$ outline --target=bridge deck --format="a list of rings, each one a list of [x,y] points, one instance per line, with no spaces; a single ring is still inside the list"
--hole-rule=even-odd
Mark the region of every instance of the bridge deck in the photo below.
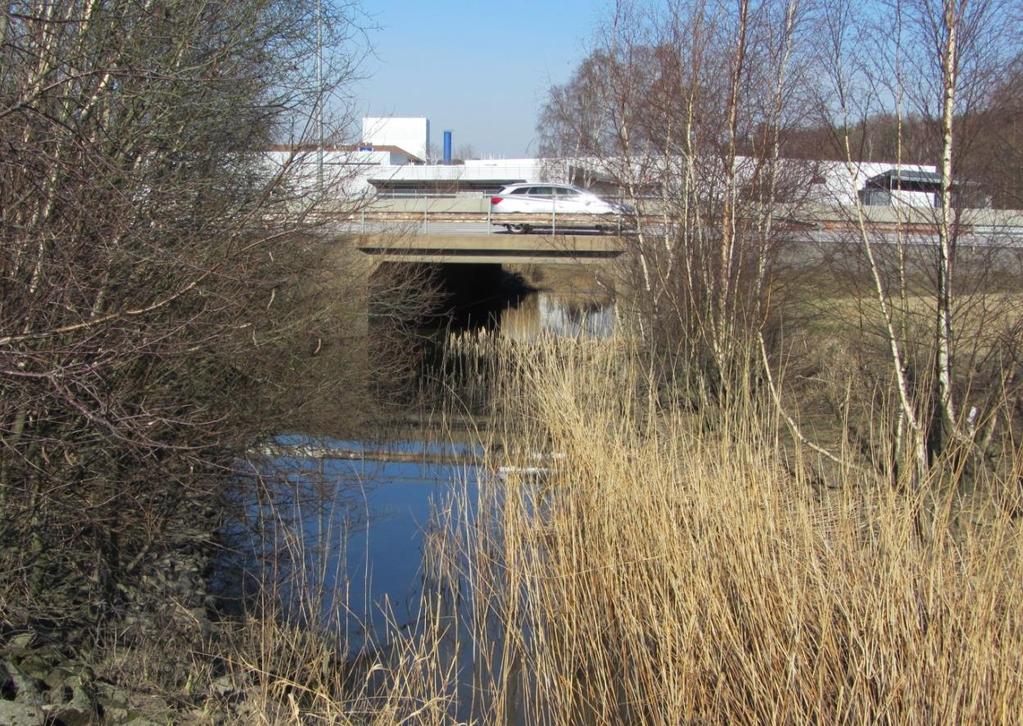
[[[359,250],[382,261],[464,263],[486,263],[591,262],[612,259],[624,251],[624,241],[621,237],[609,235],[540,234],[526,235],[492,234],[465,234],[457,236],[368,234],[360,236],[356,244]]]
[[[616,229],[610,234],[599,234],[595,227],[617,227],[621,219],[589,215],[491,215],[486,198],[459,198],[445,199],[379,200],[357,213],[338,211],[324,215],[337,234],[356,237],[355,247],[378,260],[403,262],[488,263],[522,262],[595,262],[619,256],[636,234],[628,229]],[[821,207],[790,209],[779,207],[774,228],[786,241],[826,244],[858,242],[858,228],[848,209]],[[908,244],[929,244],[935,234],[934,209],[860,208],[873,242],[888,243],[901,240]],[[1023,217],[1020,213],[995,210],[969,210],[959,225],[959,245],[1023,247]],[[664,230],[664,220],[656,215],[644,215],[628,221],[655,235]],[[504,232],[506,223],[532,226],[531,234],[515,235]]]

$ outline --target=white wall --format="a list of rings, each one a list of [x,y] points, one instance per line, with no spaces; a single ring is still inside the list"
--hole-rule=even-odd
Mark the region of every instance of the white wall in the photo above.
[[[372,187],[367,180],[374,170],[390,164],[393,155],[388,152],[355,152],[326,150],[323,156],[324,184],[337,194],[357,198],[372,193]],[[289,178],[301,188],[315,189],[319,179],[318,166],[318,154],[314,149],[297,154],[285,151],[267,152],[265,156],[271,170],[276,173],[286,164],[290,164]]]
[[[328,151],[323,155],[326,180],[338,180],[345,193],[359,196],[373,193],[374,189],[370,180],[411,182],[422,180],[479,181],[523,179],[527,181],[563,181],[565,164],[548,165],[543,159],[468,160],[464,165],[415,165],[401,154],[385,151]],[[810,188],[810,201],[828,205],[854,205],[859,203],[859,194],[868,179],[895,167],[893,163],[859,163],[851,168],[841,162],[821,162],[816,166],[817,178]],[[893,190],[891,204],[900,207],[933,207],[933,194]],[[294,172],[300,183],[313,183],[316,178],[316,151],[309,151],[302,155]],[[287,152],[271,152],[267,158],[280,166],[289,156]],[[935,166],[903,165],[906,171],[935,171]],[[392,138],[387,144],[402,146]],[[744,160],[736,160],[742,168]],[[577,166],[584,160],[574,160]]]
[[[367,117],[362,120],[362,141],[369,144],[378,145],[394,145],[422,159],[427,159],[429,140],[429,120],[423,117]]]
[[[886,162],[861,162],[850,165],[843,162],[830,162],[821,162],[820,172],[823,180],[813,185],[812,192],[813,201],[828,204],[851,205],[857,204],[859,199],[858,193],[865,188],[868,179],[897,167],[896,163]],[[891,197],[891,206],[926,207],[934,207],[934,198],[933,193],[892,190]],[[936,166],[924,165],[901,164],[901,169],[906,171],[927,172],[936,172]]]

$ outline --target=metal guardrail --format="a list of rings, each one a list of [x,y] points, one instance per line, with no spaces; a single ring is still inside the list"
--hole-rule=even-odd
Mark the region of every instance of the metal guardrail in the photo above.
[[[416,224],[424,233],[428,233],[431,224],[487,224],[487,235],[497,228],[508,225],[523,225],[530,228],[549,229],[555,235],[560,230],[598,230],[624,232],[635,228],[637,221],[655,222],[655,217],[638,220],[634,217],[609,217],[581,214],[559,214],[555,211],[550,214],[494,214],[490,211],[484,212],[390,212],[363,210],[354,218],[348,218],[350,222],[357,222],[362,233],[372,232],[369,225],[373,223]]]
[[[432,224],[486,224],[488,234],[499,230],[502,225],[526,225],[554,232],[605,227],[621,233],[637,228],[664,228],[664,218],[656,213],[615,217],[611,215],[559,214],[554,210],[549,214],[493,214],[487,195],[475,196],[422,196],[401,198],[379,199],[353,214],[339,211],[329,217],[355,225],[364,233],[378,231],[381,224],[415,224],[422,234],[429,234]],[[776,212],[776,229],[811,232],[836,232],[849,228],[854,218],[852,209],[812,206],[791,209],[781,206]],[[872,231],[882,233],[900,232],[916,236],[930,234],[934,232],[934,220],[927,215],[928,210],[861,207],[862,211]],[[1000,236],[1023,240],[1023,217],[1020,213],[997,210],[972,210],[960,230],[965,234]]]

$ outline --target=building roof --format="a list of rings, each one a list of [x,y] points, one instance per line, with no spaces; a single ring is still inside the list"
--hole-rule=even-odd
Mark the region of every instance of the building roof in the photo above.
[[[875,183],[894,179],[901,182],[905,182],[927,184],[941,184],[941,175],[936,172],[912,169],[898,168],[893,168],[885,171],[870,178],[868,182]]]
[[[335,152],[351,153],[363,151],[372,152],[372,151],[403,154],[412,160],[418,162],[423,162],[424,160],[400,147],[393,145],[360,143],[344,145],[325,145],[322,149],[326,152]],[[281,144],[271,145],[268,150],[276,152],[314,152],[319,150],[319,145],[314,143],[306,143],[304,144]]]

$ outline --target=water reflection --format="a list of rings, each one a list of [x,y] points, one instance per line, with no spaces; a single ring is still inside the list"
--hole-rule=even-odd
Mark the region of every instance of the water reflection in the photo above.
[[[502,335],[513,340],[530,341],[541,335],[607,337],[613,333],[615,312],[613,284],[588,267],[550,265],[546,266],[522,266],[509,268],[494,264],[437,265],[432,277],[438,286],[438,305],[419,322],[425,336],[437,331],[460,333],[485,329],[501,331]]]
[[[404,658],[410,642],[426,642],[448,679],[451,721],[480,723],[493,706],[489,696],[493,685],[505,671],[515,674],[521,666],[517,659],[505,660],[503,630],[495,624],[486,652],[479,650],[476,628],[487,627],[489,613],[476,611],[465,576],[475,568],[466,548],[467,537],[476,530],[482,506],[480,492],[495,480],[480,464],[484,454],[480,446],[402,441],[379,445],[292,435],[277,437],[267,451],[265,475],[271,479],[272,493],[249,506],[250,530],[261,532],[260,543],[276,543],[298,536],[300,557],[285,562],[286,572],[271,572],[288,585],[277,591],[289,617],[306,625],[334,631],[352,669]],[[374,678],[372,667],[358,676],[372,689],[386,693],[386,679]],[[519,702],[505,703],[506,724],[524,723],[518,714]],[[496,492],[489,489],[489,507]]]
[[[515,341],[529,342],[545,335],[572,337],[606,338],[614,334],[615,306],[609,299],[587,294],[537,291],[529,294],[518,300],[516,305],[508,306],[501,315],[497,326],[502,336]]]
[[[424,590],[423,556],[428,537],[438,529],[436,512],[450,512],[456,500],[473,502],[476,498],[478,447],[404,441],[372,446],[357,442],[289,435],[277,437],[267,453],[271,454],[262,472],[267,488],[264,495],[247,507],[248,529],[255,532],[263,550],[254,558],[275,569],[259,577],[264,588],[271,579],[280,590],[284,607],[292,618],[336,631],[351,654],[385,642],[390,628],[409,628],[418,616]]]
[[[615,334],[618,319],[613,284],[597,277],[591,270],[571,267],[525,267],[511,272],[496,265],[482,265],[476,275],[448,273],[444,279],[449,286],[446,300],[451,306],[425,320],[417,342],[418,371],[405,388],[397,388],[381,393],[397,404],[421,409],[452,410],[471,417],[487,415],[493,376],[498,367],[495,357],[495,341],[511,341],[527,345],[544,337],[607,338]]]
[[[336,627],[349,656],[373,647],[383,647],[394,630],[415,630],[421,604],[439,580],[441,569],[436,551],[429,547],[432,536],[450,533],[452,522],[437,521],[441,510],[467,528],[475,520],[479,489],[490,481],[478,465],[483,453],[477,446],[402,441],[381,446],[298,435],[277,436],[260,473],[267,482],[267,495],[248,506],[249,532],[257,533],[253,561],[271,561],[282,541],[288,542],[291,561],[277,579],[289,583],[279,592],[292,614],[311,623]],[[445,316],[444,326],[423,327],[424,363],[419,384],[427,389],[411,399],[419,404],[428,401],[466,415],[475,433],[485,422],[475,414],[486,412],[492,361],[485,346],[447,346],[454,332],[491,328],[487,335],[525,343],[547,336],[607,338],[616,332],[614,295],[584,276],[560,272],[527,280],[515,273],[518,284],[497,283],[492,270],[488,274],[451,276],[450,282],[464,283],[458,309]],[[459,634],[459,625],[452,633],[459,688],[466,688],[457,715],[466,721],[480,704],[474,684],[499,677],[502,666],[500,638],[488,657],[456,645],[474,641]],[[460,623],[477,620],[456,587],[449,616]],[[454,570],[463,571],[464,562],[454,561]],[[440,434],[426,430],[424,438]]]

